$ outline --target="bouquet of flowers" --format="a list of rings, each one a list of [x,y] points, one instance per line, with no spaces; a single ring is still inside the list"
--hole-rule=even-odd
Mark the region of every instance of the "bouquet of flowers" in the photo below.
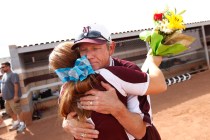
[[[193,43],[195,40],[195,38],[181,33],[186,28],[184,24],[182,14],[186,11],[184,10],[177,14],[176,9],[172,11],[167,8],[162,12],[157,12],[155,13],[153,18],[154,22],[154,27],[152,31],[144,31],[139,34],[140,39],[143,40],[148,43],[152,50],[152,55],[166,56],[175,55],[180,53],[188,49],[189,49],[189,45]]]

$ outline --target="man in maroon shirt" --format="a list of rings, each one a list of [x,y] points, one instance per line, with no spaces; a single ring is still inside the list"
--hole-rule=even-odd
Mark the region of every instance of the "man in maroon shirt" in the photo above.
[[[107,91],[90,90],[85,94],[90,94],[90,96],[86,96],[80,99],[82,105],[84,109],[88,110],[92,110],[101,113],[106,114],[110,114],[115,117],[118,122],[122,125],[127,132],[137,139],[146,139],[157,140],[161,138],[152,123],[152,116],[150,102],[148,94],[153,94],[160,93],[166,90],[166,86],[165,79],[161,71],[158,67],[162,61],[162,57],[152,56],[148,56],[147,58],[150,63],[149,68],[149,78],[144,80],[149,80],[149,84],[145,91],[145,95],[141,96],[132,96],[128,97],[127,107],[117,98],[115,89],[107,84],[102,84]],[[134,69],[140,70],[136,65],[130,62],[118,59],[114,59],[110,56],[114,53],[115,47],[115,43],[111,39],[110,33],[101,25],[94,24],[84,28],[82,34],[76,39],[74,44],[73,49],[79,49],[80,54],[81,56],[86,55],[92,66],[94,70],[97,70],[109,66],[123,66]],[[75,138],[80,139],[94,139],[98,138],[99,131],[95,130],[95,126],[89,123],[82,123],[77,121],[74,117],[75,113],[71,112],[68,116],[67,120],[63,120],[63,126],[66,131],[71,133]]]

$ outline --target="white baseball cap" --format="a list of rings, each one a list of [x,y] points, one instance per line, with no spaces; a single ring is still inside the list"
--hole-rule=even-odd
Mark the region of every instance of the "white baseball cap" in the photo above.
[[[72,47],[72,49],[74,49],[78,47],[78,44],[82,43],[86,43],[101,44],[105,44],[106,42],[110,42],[111,40],[111,34],[103,25],[97,24],[93,24],[85,27],[83,27],[82,33],[80,33],[78,37],[75,39],[74,44]]]

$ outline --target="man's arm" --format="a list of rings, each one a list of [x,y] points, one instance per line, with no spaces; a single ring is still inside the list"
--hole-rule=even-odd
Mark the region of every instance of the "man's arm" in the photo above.
[[[127,132],[133,136],[138,139],[140,139],[145,135],[146,131],[146,125],[144,121],[142,119],[139,114],[130,112],[120,101],[119,103],[121,104],[115,104],[116,108],[114,112],[112,114],[119,122],[124,128]]]
[[[101,82],[102,86],[108,91],[100,91],[93,89],[87,92],[86,94],[91,96],[87,96],[80,98],[81,104],[84,109],[91,110],[101,113],[106,114],[112,114],[119,122],[124,128],[125,130],[136,138],[140,139],[141,138],[145,135],[146,130],[146,126],[139,114],[130,112],[123,104],[118,98],[116,93],[115,89],[108,84]],[[93,104],[91,105],[89,104],[90,102],[91,100]]]
[[[17,74],[16,73],[12,73],[14,74],[11,76],[11,82],[13,83],[14,89],[14,97],[13,98],[14,102],[19,102],[20,100],[18,95],[18,91],[20,87],[19,86],[19,78]]]
[[[14,102],[18,102],[19,101],[18,92],[18,87],[19,89],[18,83],[14,83]]]

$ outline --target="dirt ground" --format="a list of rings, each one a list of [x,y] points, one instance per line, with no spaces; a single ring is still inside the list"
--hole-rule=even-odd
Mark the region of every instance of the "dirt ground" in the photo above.
[[[16,131],[9,132],[4,134],[0,136],[0,140],[73,140],[73,137],[65,132],[64,131],[61,127],[61,123],[62,123],[61,119],[59,119],[57,115],[52,115],[45,118],[41,118],[40,120],[36,120],[26,128],[25,132],[21,133],[22,134],[17,134]]]
[[[152,96],[152,102],[153,114],[154,122],[163,140],[210,140],[210,82],[210,71],[204,71],[206,72],[201,72],[192,76],[190,80],[170,86],[167,92],[163,94]]]
[[[167,92],[160,94],[151,96],[151,99],[153,111],[153,119],[154,123],[158,130],[163,140],[210,140],[210,86],[210,71],[206,71],[193,75],[190,80],[169,86]],[[4,134],[0,136],[0,140],[73,140],[72,136],[66,133],[61,127],[61,120],[55,115],[51,115],[51,116],[35,121],[32,125],[28,126],[25,133],[17,135],[15,132],[11,132]]]

